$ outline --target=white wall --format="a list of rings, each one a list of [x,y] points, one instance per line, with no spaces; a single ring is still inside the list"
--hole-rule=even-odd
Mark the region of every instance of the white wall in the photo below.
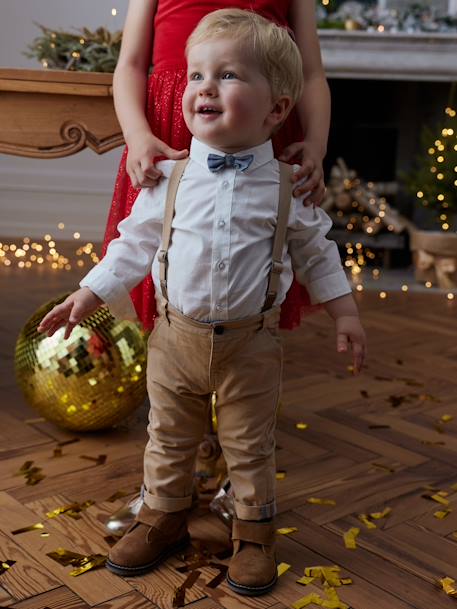
[[[83,239],[98,241],[102,239],[106,217],[109,208],[116,173],[122,150],[118,148],[101,156],[87,149],[70,157],[52,160],[30,159],[0,154],[0,236],[20,237],[27,236],[38,238],[49,232],[57,236],[56,226],[58,222],[65,222],[65,231],[57,231],[60,238],[70,237],[75,231],[79,231]],[[126,14],[127,0],[35,0],[0,0],[0,66],[5,67],[40,68],[39,62],[22,56],[27,47],[41,32],[33,23],[37,22],[52,28],[68,30],[85,26],[92,30],[102,25],[112,30],[121,29]],[[111,8],[117,8],[117,15],[112,17]]]

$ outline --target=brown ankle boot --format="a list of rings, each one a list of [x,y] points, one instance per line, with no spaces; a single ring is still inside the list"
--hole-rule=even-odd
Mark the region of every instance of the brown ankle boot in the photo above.
[[[234,519],[232,530],[232,537],[234,548],[227,575],[227,582],[230,588],[241,595],[256,596],[270,592],[277,580],[277,569],[274,550],[275,540],[275,527],[273,522],[256,522]]]
[[[151,509],[143,504],[134,522],[125,535],[114,545],[109,554],[106,566],[109,570],[118,575],[127,576],[141,575],[150,571],[171,555],[187,546],[190,540],[187,528],[187,510],[169,513]]]

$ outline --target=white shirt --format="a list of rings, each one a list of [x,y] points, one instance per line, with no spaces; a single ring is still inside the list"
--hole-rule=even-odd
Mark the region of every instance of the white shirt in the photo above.
[[[191,145],[190,158],[178,189],[168,259],[168,294],[170,304],[186,315],[203,322],[238,319],[258,314],[264,305],[272,256],[272,249],[279,199],[279,166],[270,141],[241,153],[254,155],[254,160],[245,172],[228,167],[214,173],[208,169],[207,160],[209,153],[222,154],[194,138]],[[88,287],[108,305],[113,315],[134,320],[135,315],[128,292],[152,271],[156,292],[160,295],[158,251],[160,247],[168,179],[176,161],[161,161],[157,165],[165,176],[156,187],[142,190],[134,204],[131,214],[118,225],[120,236],[111,242],[103,260],[87,274],[79,285]],[[297,280],[307,288],[312,303],[321,303],[349,293],[351,289],[344,273],[336,244],[325,237],[333,222],[321,208],[305,207],[300,198],[292,198],[279,289],[274,305],[280,305],[284,300],[295,273]]]

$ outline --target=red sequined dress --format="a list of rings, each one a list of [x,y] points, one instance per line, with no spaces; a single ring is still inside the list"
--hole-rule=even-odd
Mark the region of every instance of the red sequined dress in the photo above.
[[[184,122],[181,109],[182,96],[186,83],[186,67],[184,53],[187,38],[201,19],[210,12],[221,8],[234,7],[253,10],[280,25],[288,26],[288,14],[291,0],[232,0],[228,2],[212,0],[159,0],[154,22],[153,72],[148,80],[147,115],[153,134],[177,150],[189,149],[191,136]],[[118,173],[106,230],[103,248],[103,256],[109,242],[118,236],[117,226],[129,213],[140,190],[133,188],[126,170],[127,147],[123,154]],[[294,280],[282,306],[280,327],[292,329],[300,324],[301,315],[316,308],[311,306],[307,291]],[[130,293],[136,311],[145,328],[149,329],[153,327],[156,314],[156,307],[153,282],[150,275]],[[273,140],[276,157],[288,144],[301,140],[302,134],[297,115],[294,111]]]

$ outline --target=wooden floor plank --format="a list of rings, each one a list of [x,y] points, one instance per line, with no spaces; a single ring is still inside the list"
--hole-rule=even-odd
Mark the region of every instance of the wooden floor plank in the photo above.
[[[50,533],[49,537],[43,538],[37,530],[13,536],[11,531],[34,524],[39,520],[38,515],[22,505],[3,491],[0,495],[0,526],[3,533],[15,542],[35,560],[45,567],[55,581],[56,579],[79,596],[89,605],[94,605],[114,598],[131,590],[127,582],[103,569],[86,573],[82,576],[76,577],[69,576],[72,567],[64,567],[45,555],[49,552],[55,551],[59,548],[64,548],[78,553],[79,547],[75,546],[71,538],[63,535],[53,528],[52,524],[47,523],[46,530]],[[95,553],[97,549],[93,549],[89,538],[86,542],[91,552]]]

